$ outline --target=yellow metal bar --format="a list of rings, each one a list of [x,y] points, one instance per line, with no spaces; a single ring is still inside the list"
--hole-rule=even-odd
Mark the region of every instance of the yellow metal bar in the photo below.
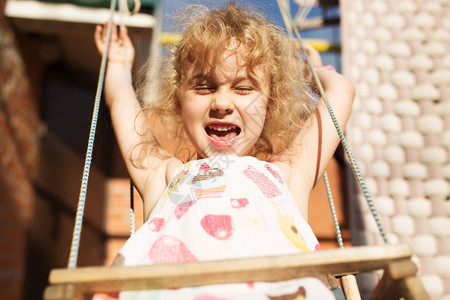
[[[328,40],[324,39],[304,39],[304,41],[320,52],[329,51],[332,47],[332,45]],[[161,46],[162,45],[168,45],[175,44],[181,41],[182,37],[181,34],[175,33],[162,33],[160,39]]]

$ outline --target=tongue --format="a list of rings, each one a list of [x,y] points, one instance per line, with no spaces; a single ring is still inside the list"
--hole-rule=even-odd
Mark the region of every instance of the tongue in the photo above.
[[[236,137],[237,135],[236,131],[235,130],[231,130],[223,132],[212,130],[209,135],[212,138],[215,140],[222,141],[229,141]]]

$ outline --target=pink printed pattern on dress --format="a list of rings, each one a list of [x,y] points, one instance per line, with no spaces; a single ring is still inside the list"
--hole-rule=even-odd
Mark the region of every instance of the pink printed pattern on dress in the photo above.
[[[281,192],[275,184],[275,183],[268,178],[264,173],[249,165],[243,172],[244,175],[255,183],[264,195],[268,198],[273,198],[278,196],[282,194]]]
[[[232,207],[237,209],[246,207],[249,203],[248,199],[246,198],[231,198],[230,201]]]
[[[174,212],[175,217],[178,219],[180,219],[188,210],[194,203],[194,201],[189,201],[176,206]]]
[[[150,250],[148,256],[151,261],[155,264],[174,263],[193,261],[197,261],[197,259],[191,252],[188,248],[181,240],[176,237],[168,235],[162,235],[155,241]]]
[[[282,179],[279,173],[275,170],[274,170],[270,164],[265,164],[265,168],[281,183],[283,183]]]
[[[165,224],[165,220],[164,218],[156,217],[149,221],[147,225],[149,230],[153,232],[159,232],[161,229]]]
[[[232,234],[232,221],[230,215],[205,215],[201,220],[201,225],[206,232],[210,235],[220,240],[224,240],[229,238]]]

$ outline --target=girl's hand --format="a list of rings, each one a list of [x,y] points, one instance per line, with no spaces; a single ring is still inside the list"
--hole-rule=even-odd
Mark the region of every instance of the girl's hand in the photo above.
[[[310,45],[306,43],[304,43],[304,46],[312,65],[315,68],[321,67],[322,65],[322,61],[319,53],[315,48]]]
[[[310,60],[313,67],[316,68],[321,67],[322,65],[322,61],[319,53],[314,47],[309,44],[305,43],[303,43],[303,45]],[[294,46],[297,50],[301,51],[301,47],[298,41],[294,41]]]
[[[128,35],[126,27],[124,27],[118,35],[117,31],[117,27],[114,23],[112,29],[110,43],[108,55],[108,62],[118,62],[123,64],[127,63],[130,69],[133,64],[135,55],[135,50],[131,41]],[[102,56],[106,48],[108,27],[108,22],[106,22],[104,26],[98,25],[96,27],[94,36],[95,42],[97,49]]]

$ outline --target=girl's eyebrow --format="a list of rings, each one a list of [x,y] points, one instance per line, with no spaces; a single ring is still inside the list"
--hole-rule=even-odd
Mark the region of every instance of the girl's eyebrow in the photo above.
[[[217,80],[216,76],[212,75],[214,74],[197,73],[190,77],[187,82],[188,85],[201,83],[204,82],[209,82]],[[243,81],[248,80],[252,83],[251,84],[257,88],[261,87],[261,85],[257,78],[253,76],[250,74],[246,75],[238,75],[231,80],[232,84],[237,84]]]
[[[246,80],[250,81],[253,86],[257,88],[260,88],[261,86],[261,84],[255,77],[251,76],[239,76],[233,79],[233,83],[237,84],[243,81],[247,81]]]
[[[197,82],[207,81],[210,77],[205,74],[198,74],[191,76],[187,82],[189,83],[187,84],[199,83]]]

